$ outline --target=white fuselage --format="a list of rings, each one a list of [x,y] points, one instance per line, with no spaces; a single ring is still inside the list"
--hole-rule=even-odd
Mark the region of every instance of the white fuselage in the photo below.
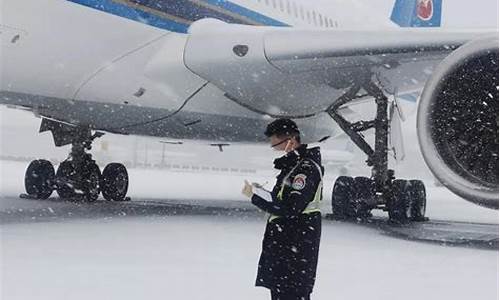
[[[186,69],[183,64],[182,49],[188,36],[184,33],[152,26],[148,19],[142,22],[65,0],[4,0],[1,24],[1,60],[0,103],[28,107],[38,114],[71,123],[91,126],[98,129],[121,133],[192,139],[258,141],[256,135],[261,133],[261,128],[255,128],[245,136],[240,130],[257,123],[247,120],[257,120],[263,124],[268,121],[265,116],[248,110],[227,99],[221,90],[208,83],[200,93],[195,92],[207,82]],[[252,14],[259,14],[266,17],[265,22],[279,22],[290,26],[323,28],[327,30],[336,30],[340,28],[395,27],[387,18],[375,18],[373,13],[364,13],[354,4],[348,6],[349,1],[336,0],[342,9],[330,12],[313,6],[314,1],[262,0],[236,0],[229,2],[245,10],[239,15],[238,10],[226,11],[226,15],[251,23],[262,20]],[[182,107],[182,111],[172,118],[153,124],[134,126],[172,113]],[[154,70],[158,60],[170,60],[171,69]],[[191,5],[195,2],[208,4],[203,1],[175,1],[179,5]],[[187,127],[201,120],[207,121],[210,126],[197,126]],[[187,28],[190,24],[185,19],[176,17],[176,21]],[[126,0],[108,0],[103,2],[123,4],[131,2]],[[197,93],[184,108],[184,100]],[[314,124],[322,123],[325,116],[319,116]],[[352,15],[361,16],[365,20],[360,20]],[[210,45],[206,45],[206,51],[210,51]],[[234,130],[238,126],[239,134]]]

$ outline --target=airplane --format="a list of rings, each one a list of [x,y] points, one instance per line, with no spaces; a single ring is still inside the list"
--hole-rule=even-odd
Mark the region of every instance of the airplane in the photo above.
[[[101,192],[105,200],[122,201],[126,199],[128,180],[127,168],[121,163],[110,163],[101,171],[89,153],[93,141],[106,133],[152,136],[177,140],[202,140],[217,145],[243,142],[264,143],[263,128],[274,118],[288,117],[296,120],[304,135],[303,140],[310,143],[345,135],[365,153],[372,172],[369,177],[340,176],[336,179],[332,193],[332,211],[336,218],[366,217],[373,208],[387,211],[391,220],[402,222],[425,221],[426,199],[423,181],[398,179],[388,165],[389,151],[400,152],[402,107],[406,101],[418,105],[417,124],[420,148],[431,171],[447,188],[469,201],[498,210],[498,30],[445,30],[441,28],[442,0],[396,0],[390,18],[368,15],[356,19],[356,11],[346,9],[330,11],[315,6],[313,1],[291,0],[4,0],[0,31],[2,52],[0,104],[28,110],[42,117],[40,132],[51,131],[56,146],[72,145],[70,156],[55,169],[48,160],[33,160],[25,172],[25,186],[28,197],[46,200],[55,190],[62,199],[79,195],[87,201],[95,201]],[[373,120],[356,119],[359,115],[354,108],[370,103],[375,115]],[[365,138],[367,132],[374,132],[373,148]]]

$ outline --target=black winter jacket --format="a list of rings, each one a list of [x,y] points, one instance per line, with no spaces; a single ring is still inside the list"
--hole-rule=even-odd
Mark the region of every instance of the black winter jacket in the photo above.
[[[314,198],[325,169],[321,165],[321,157],[319,147],[308,149],[305,144],[282,157],[275,160],[275,168],[282,170],[277,177],[276,184],[271,192],[272,202],[267,201],[256,194],[252,195],[252,203],[266,212],[279,217],[267,223],[262,246],[262,251],[259,262],[256,286],[262,286],[276,292],[303,294],[311,293],[315,282],[321,232],[321,212],[315,212],[304,215],[303,211]],[[281,200],[278,195],[285,179]],[[317,167],[314,163],[320,166],[321,174]],[[288,179],[284,178],[289,174]]]

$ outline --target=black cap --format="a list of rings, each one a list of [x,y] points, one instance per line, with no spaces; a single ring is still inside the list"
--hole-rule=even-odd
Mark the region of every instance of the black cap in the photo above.
[[[274,121],[269,124],[268,125],[265,132],[263,133],[268,137],[269,137],[276,134],[277,135],[293,135],[300,134],[300,132],[296,123],[290,119],[281,118],[283,119],[278,119]]]

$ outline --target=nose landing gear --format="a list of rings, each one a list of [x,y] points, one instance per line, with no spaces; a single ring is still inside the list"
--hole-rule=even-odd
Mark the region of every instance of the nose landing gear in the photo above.
[[[44,122],[52,122],[49,129],[53,132],[57,147],[62,144],[57,142],[69,140],[72,145],[71,151],[67,159],[60,163],[55,173],[54,167],[49,161],[40,159],[31,162],[26,171],[25,176],[25,185],[26,193],[20,197],[36,199],[48,199],[55,189],[60,198],[82,200],[89,202],[93,202],[97,200],[101,192],[106,200],[115,201],[122,201],[130,199],[126,196],[128,189],[128,175],[125,165],[118,163],[111,163],[106,166],[102,174],[98,166],[90,153],[87,153],[91,148],[93,140],[103,135],[102,133],[93,133],[89,128],[73,127],[68,128],[67,125],[53,125],[54,121],[42,121],[42,129],[44,126]],[[63,133],[67,137],[60,137]]]
[[[53,191],[54,187],[54,183],[55,175],[54,168],[51,162],[43,159],[38,159],[40,160],[35,160],[30,163],[25,173],[25,177],[24,181],[25,187],[27,194],[37,199],[45,199],[49,198]]]
[[[105,168],[102,173],[101,182],[102,194],[106,200],[115,201],[123,201],[126,197],[129,182],[128,175],[126,168],[124,165],[117,163],[109,163]]]

